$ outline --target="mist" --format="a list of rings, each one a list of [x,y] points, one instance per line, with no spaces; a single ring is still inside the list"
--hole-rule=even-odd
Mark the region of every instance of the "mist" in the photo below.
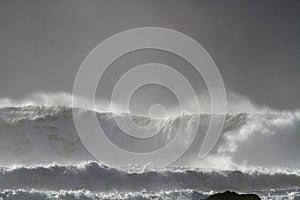
[[[150,26],[155,26],[169,28],[185,33],[199,42],[209,53],[219,68],[227,90],[235,94],[240,95],[256,105],[276,109],[292,110],[300,107],[299,57],[300,43],[299,39],[300,31],[300,19],[298,15],[299,1],[243,1],[235,0],[223,1],[219,0],[207,1],[141,1],[131,0],[126,2],[122,1],[90,1],[86,2],[65,0],[61,1],[55,0],[50,2],[31,0],[24,2],[3,0],[0,7],[0,97],[22,101],[33,93],[72,93],[74,79],[82,61],[89,52],[99,43],[108,37],[119,32],[132,28]],[[177,63],[178,59],[169,56],[159,59],[157,55],[153,57],[170,64]],[[186,65],[180,65],[176,67],[187,74],[191,73]],[[144,54],[136,52],[135,58],[140,58],[142,62],[148,59]],[[99,94],[101,100],[106,101],[106,94]],[[202,93],[203,84],[199,84],[198,94]],[[113,67],[119,68],[117,61]],[[169,97],[161,97],[160,102]],[[118,70],[111,70],[116,74]],[[128,66],[134,63],[128,62]]]

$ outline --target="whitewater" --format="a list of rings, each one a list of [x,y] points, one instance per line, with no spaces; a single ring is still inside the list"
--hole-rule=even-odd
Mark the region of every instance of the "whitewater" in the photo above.
[[[181,158],[168,167],[161,169],[154,169],[146,165],[142,166],[135,165],[125,166],[118,165],[110,166],[94,159],[82,143],[78,135],[73,121],[72,108],[64,106],[20,106],[16,107],[0,107],[0,199],[164,199],[200,199],[219,191],[230,190],[255,193],[264,199],[300,199],[300,161],[299,157],[300,153],[300,111],[281,111],[229,114],[225,116],[225,125],[221,137],[211,153],[204,159],[200,160],[197,156],[203,137],[203,133],[207,128],[211,117],[218,117],[218,114],[185,114],[164,119],[152,119],[142,116],[130,116],[138,123],[149,121],[161,131],[157,139],[153,139],[152,144],[144,148],[156,148],[161,146],[172,139],[179,121],[183,121],[184,126],[183,130],[189,131],[193,126],[195,115],[200,116],[200,124],[197,136],[190,147]],[[120,135],[114,120],[116,116],[122,119],[126,114],[119,114],[108,112],[97,112],[98,118],[111,139],[117,143]],[[85,116],[96,112],[77,108]],[[124,144],[131,144],[125,139]],[[130,146],[134,149],[135,141]]]

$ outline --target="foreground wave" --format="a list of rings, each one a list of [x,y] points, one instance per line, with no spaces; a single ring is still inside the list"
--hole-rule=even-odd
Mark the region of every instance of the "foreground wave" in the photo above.
[[[114,190],[121,191],[140,191],[144,189],[148,191],[169,190],[175,190],[186,189],[204,191],[221,191],[226,190],[245,191],[291,188],[300,188],[300,175],[295,173],[287,172],[264,172],[254,171],[250,172],[232,171],[217,171],[177,167],[170,167],[157,171],[140,168],[131,168],[121,169],[111,168],[105,165],[95,162],[87,162],[77,165],[71,165],[65,166],[59,165],[37,166],[27,167],[1,168],[0,173],[0,189],[28,189],[33,188],[41,190],[75,190],[86,189],[92,191],[110,191]]]

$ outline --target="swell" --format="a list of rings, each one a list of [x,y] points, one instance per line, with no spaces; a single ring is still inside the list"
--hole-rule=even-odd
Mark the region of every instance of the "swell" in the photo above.
[[[179,168],[171,167],[156,171],[148,169],[147,170],[135,169],[123,169],[111,168],[105,165],[95,162],[87,162],[77,165],[71,165],[67,166],[57,165],[41,166],[6,168],[1,168],[0,173],[0,189],[8,189],[12,190],[19,189],[58,190],[78,190],[85,189],[91,191],[111,191],[115,190],[120,191],[140,191],[144,189],[148,191],[173,190],[180,190],[184,189],[202,191],[221,191],[225,190],[246,191],[274,189],[278,188],[282,189],[287,188],[300,188],[300,176],[295,172],[273,172],[251,171],[247,172],[235,171],[220,171],[204,170],[192,168]]]

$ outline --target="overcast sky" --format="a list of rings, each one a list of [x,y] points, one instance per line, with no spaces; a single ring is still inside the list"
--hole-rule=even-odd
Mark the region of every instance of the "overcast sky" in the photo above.
[[[257,105],[265,105],[278,109],[291,109],[300,108],[300,1],[294,0],[281,1],[271,0],[235,0],[175,1],[135,0],[120,1],[92,0],[85,1],[79,0],[53,0],[49,1],[33,0],[24,1],[8,0],[0,0],[0,98],[6,98],[21,99],[34,92],[72,92],[73,84],[76,73],[85,56],[100,42],[112,35],[125,30],[138,27],[155,26],[174,29],[184,33],[198,41],[210,54],[216,63],[223,77],[226,88],[230,91],[246,96]]]

